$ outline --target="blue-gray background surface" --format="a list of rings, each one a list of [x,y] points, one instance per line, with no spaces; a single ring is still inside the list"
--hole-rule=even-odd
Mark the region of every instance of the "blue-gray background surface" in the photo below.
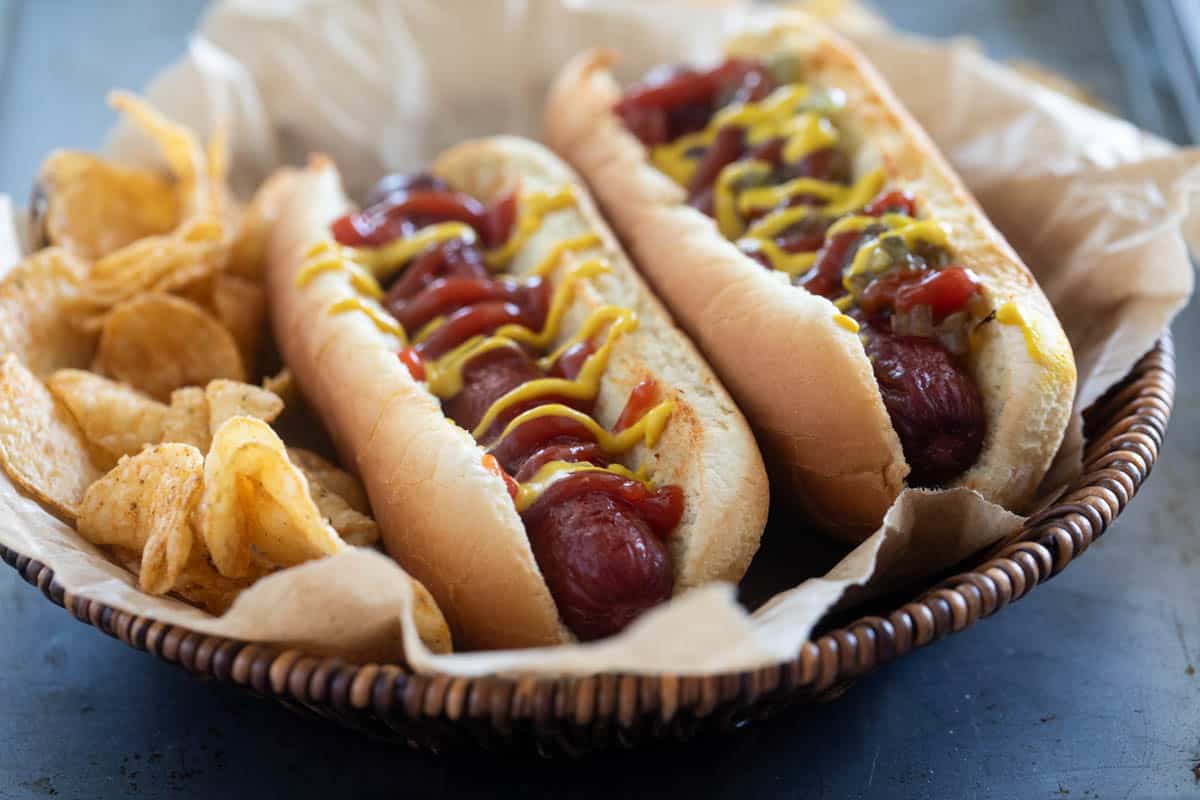
[[[1200,797],[1192,768],[1200,759],[1200,508],[1196,495],[1200,450],[1200,314],[1193,307],[1174,325],[1181,358],[1177,406],[1162,459],[1153,478],[1113,530],[1061,576],[993,619],[901,660],[864,680],[837,703],[683,749],[609,756],[574,764],[500,760],[474,755],[440,759],[387,748],[325,724],[301,718],[224,685],[203,682],[75,622],[8,570],[0,567],[0,798],[239,797],[492,796],[506,789],[515,795],[616,798],[640,790],[659,797],[724,795],[843,798],[1128,798]],[[157,68],[179,55],[201,11],[202,2],[87,2],[0,0],[0,191],[23,197],[43,155],[56,146],[95,148],[112,120],[103,98],[109,87],[141,87]],[[898,25],[923,33],[975,35],[993,56],[1034,58],[1085,83],[1112,107],[1178,142],[1190,137],[1171,81],[1195,84],[1170,44],[1148,44],[1152,31],[1135,3],[1118,0],[891,0],[877,3]],[[1200,0],[1174,0],[1182,8]]]

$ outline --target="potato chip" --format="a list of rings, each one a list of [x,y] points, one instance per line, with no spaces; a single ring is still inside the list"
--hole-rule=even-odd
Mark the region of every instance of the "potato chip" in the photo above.
[[[313,451],[295,447],[288,447],[287,452],[290,461],[298,466],[310,480],[314,479],[322,485],[345,500],[350,507],[362,514],[370,515],[371,511],[365,490],[358,478],[327,460]]]
[[[216,276],[212,294],[212,306],[217,318],[230,332],[236,341],[248,374],[255,374],[258,356],[267,328],[267,297],[263,288],[241,277],[222,273]]]
[[[412,611],[418,634],[423,643],[434,653],[443,654],[452,652],[452,636],[442,611],[430,593],[421,582],[409,576],[412,593]]]
[[[215,433],[226,420],[236,416],[248,416],[257,418],[269,423],[275,420],[283,410],[284,404],[278,396],[255,385],[226,380],[216,380],[209,383],[205,389],[205,393],[208,409],[208,424],[210,433]]]
[[[325,522],[310,495],[305,477],[287,458],[283,443],[266,422],[250,417],[235,417],[226,421],[215,433],[205,464],[205,486],[201,509],[200,531],[214,564],[222,575],[235,578],[251,575],[256,563],[284,567],[335,553],[345,547],[335,531]]]
[[[150,289],[152,291],[179,296],[207,309],[211,310],[213,296],[218,276],[218,265],[214,263],[199,263],[176,270],[168,274]]]
[[[208,561],[206,557],[194,559],[188,564],[180,575],[174,588],[175,594],[215,615],[221,615],[230,607],[239,594],[251,585],[261,575],[257,573],[250,578],[234,579],[220,575]]]
[[[227,256],[223,227],[213,219],[199,218],[185,223],[173,233],[139,240],[97,261],[80,288],[76,313],[81,319],[80,326],[85,330],[100,330],[110,308],[121,302],[151,291],[178,291],[195,282],[210,279],[223,265]]]
[[[190,129],[169,120],[141,98],[128,92],[114,91],[109,94],[109,103],[116,110],[123,113],[143,131],[158,147],[170,171],[176,178],[181,214],[185,219],[218,211],[213,205],[206,156],[199,142]]]
[[[89,487],[80,506],[76,530],[93,544],[119,547],[141,552],[139,586],[151,594],[162,594],[172,589],[193,555],[194,535],[190,520],[201,494],[203,475],[203,456],[197,448],[184,444],[173,443],[152,446],[133,456],[122,457],[116,467]]]
[[[196,387],[184,387],[171,393],[170,404],[164,422],[162,437],[162,442],[177,442],[191,444],[206,454],[211,440],[209,424],[209,410],[204,388]]]
[[[171,295],[151,293],[124,302],[115,307],[105,320],[101,333],[96,360],[98,371],[125,382],[159,399],[167,399],[174,389],[191,385],[206,385],[211,379],[226,378],[245,381],[244,367],[232,336],[216,319],[194,303]]]
[[[84,436],[71,414],[29,370],[24,367],[15,354],[0,355],[0,464],[19,487],[63,519],[73,522],[87,487],[101,475],[91,458]]]
[[[260,185],[241,217],[232,242],[227,270],[232,274],[257,282],[262,282],[264,276],[266,249],[271,227],[279,215],[286,190],[299,171],[291,168],[284,168],[278,170]]]
[[[47,382],[49,390],[69,408],[88,441],[104,452],[111,464],[121,457],[138,453],[145,444],[157,444],[163,439],[164,427],[169,410],[167,406],[126,385],[84,370],[66,369],[56,371]]]
[[[284,402],[286,406],[290,406],[293,400],[298,398],[298,395],[293,375],[289,368],[285,367],[277,373],[264,377],[261,384],[263,388],[279,396]]]
[[[89,260],[99,259],[138,239],[170,232],[179,223],[179,202],[173,182],[151,171],[128,168],[86,153],[62,150],[52,153],[43,163],[38,181],[45,198],[44,233],[51,244],[60,245],[74,254]]]
[[[380,536],[379,527],[375,520],[351,507],[346,500],[320,481],[317,475],[309,472],[297,463],[307,479],[310,495],[322,515],[347,544],[366,547],[374,546],[378,541]]]
[[[86,366],[90,363],[96,349],[97,337],[94,333],[86,333],[68,323],[65,317],[73,309],[78,298],[81,284],[88,268],[86,263],[60,248],[51,248],[40,251],[14,267],[0,282],[0,352],[14,353],[36,375],[44,378],[58,368]]]

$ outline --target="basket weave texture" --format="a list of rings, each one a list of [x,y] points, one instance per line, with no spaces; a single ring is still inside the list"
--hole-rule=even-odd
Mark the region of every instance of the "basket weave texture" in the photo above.
[[[792,660],[752,671],[700,677],[625,674],[566,679],[463,678],[412,674],[394,665],[362,665],[203,634],[128,613],[64,590],[49,567],[0,545],[0,557],[51,600],[80,620],[130,645],[195,672],[247,688],[295,710],[315,714],[371,735],[431,751],[465,745],[572,755],[618,746],[632,747],[653,739],[684,739],[702,731],[731,730],[795,704],[836,699],[856,676],[992,615],[1061,571],[1111,525],[1147,478],[1162,446],[1174,395],[1174,350],[1167,333],[1122,381],[1084,413],[1084,471],[1059,500],[1035,516],[1001,544],[978,556],[962,571],[926,589],[885,616],[864,616],[806,643]]]

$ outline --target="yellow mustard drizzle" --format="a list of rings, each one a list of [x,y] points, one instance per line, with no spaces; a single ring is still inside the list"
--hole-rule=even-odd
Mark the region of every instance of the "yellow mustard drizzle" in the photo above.
[[[901,214],[888,213],[877,217],[862,215],[850,215],[843,217],[835,222],[827,229],[826,236],[831,238],[840,234],[852,232],[858,233],[869,227],[881,225],[889,229],[895,229],[914,221],[914,218]]]
[[[475,242],[477,238],[473,228],[462,222],[453,221],[434,224],[423,228],[412,236],[405,238],[399,238],[380,247],[346,247],[347,255],[353,260],[368,269],[378,277],[383,277],[401,268],[418,255],[432,247],[454,239],[460,239],[469,244]]]
[[[941,248],[949,248],[949,231],[946,224],[934,219],[917,220],[906,218],[908,222],[870,241],[860,245],[850,266],[845,272],[843,278],[843,286],[850,294],[856,294],[859,285],[855,278],[868,273],[874,274],[883,272],[891,266],[891,259],[882,248],[884,241],[899,239],[911,250],[918,242],[925,242]]]
[[[588,357],[575,381],[558,378],[541,378],[521,384],[497,399],[487,411],[473,432],[475,439],[480,440],[503,412],[512,405],[550,395],[576,400],[592,399],[598,394],[602,377],[606,369],[613,347],[620,334],[637,329],[637,318],[627,309],[626,314],[610,323],[604,344]]]
[[[518,347],[512,340],[503,337],[479,335],[472,337],[426,365],[427,387],[433,394],[443,400],[454,396],[463,389],[462,371],[467,362],[478,356],[496,349]]]
[[[800,275],[810,269],[817,259],[817,251],[796,253],[789,253],[783,250],[777,243],[770,239],[756,238],[744,238],[737,241],[740,246],[755,252],[759,252],[766,256],[773,269],[794,276]]]
[[[835,324],[852,333],[858,333],[860,329],[858,322],[852,318],[842,313],[838,313],[833,316]]]
[[[333,272],[342,272],[346,273],[352,287],[357,291],[373,299],[383,298],[383,292],[377,281],[368,273],[340,252],[340,247],[327,241],[320,241],[306,252],[306,261],[298,272],[294,283],[299,289],[307,286],[320,275]]]
[[[997,309],[995,319],[1001,324],[1018,326],[1022,331],[1029,354],[1035,361],[1051,370],[1057,375],[1062,375],[1070,369],[1069,359],[1060,351],[1056,351],[1046,340],[1044,333],[1035,321],[1037,317],[1031,318],[1022,311],[1015,300],[1010,300]]]
[[[798,210],[802,211],[799,218],[813,214],[829,217],[839,216],[864,206],[881,191],[886,182],[886,173],[878,168],[867,173],[850,186],[811,178],[797,178],[775,186],[751,188],[742,193],[737,200],[738,208],[743,214],[776,208],[797,196],[806,195],[817,197],[827,201],[825,206],[801,206],[782,209],[774,214]],[[762,219],[769,219],[773,214]]]
[[[654,447],[662,434],[674,408],[674,403],[666,399],[650,409],[634,424],[615,434],[601,427],[591,416],[571,407],[556,403],[537,406],[520,414],[507,424],[496,441],[502,440],[518,427],[532,420],[549,416],[564,417],[580,424],[596,437],[596,441],[607,454],[613,455],[627,452],[641,442],[647,447]]]
[[[578,264],[565,274],[555,290],[545,322],[541,331],[534,332],[523,326],[512,324],[503,325],[496,331],[496,335],[506,337],[514,341],[529,345],[539,350],[545,350],[558,336],[562,322],[579,281],[609,272],[610,268],[606,263],[594,260]]]
[[[721,234],[731,240],[739,237],[745,229],[744,222],[735,205],[735,192],[738,184],[745,181],[765,178],[770,174],[771,166],[767,162],[752,160],[735,162],[723,168],[716,179],[713,197],[716,220]]]
[[[628,326],[625,330],[631,331],[636,329],[637,321],[631,310],[623,307],[612,305],[605,305],[594,310],[580,327],[575,334],[549,354],[539,359],[538,364],[543,371],[549,370],[553,365],[568,349],[592,337],[606,325],[611,323],[615,325],[619,324]]]
[[[330,313],[334,315],[354,311],[362,312],[382,332],[393,335],[401,341],[402,346],[407,345],[406,333],[401,325],[377,304],[373,304],[359,297],[351,297],[338,300],[330,308]]]
[[[653,489],[653,484],[646,476],[644,468],[635,472],[619,464],[613,464],[606,467],[601,467],[585,462],[551,461],[541,466],[529,480],[520,485],[514,501],[518,512],[524,512],[556,481],[571,474],[581,472],[610,472],[626,478],[644,483],[649,489]]]
[[[504,244],[485,253],[484,260],[488,267],[494,270],[499,270],[506,266],[540,226],[544,215],[551,212],[568,208],[575,204],[576,200],[573,190],[567,186],[552,194],[533,193],[522,199],[522,207],[515,230]]]
[[[574,266],[564,275],[562,280],[555,289],[542,331],[535,332],[521,325],[509,323],[501,326],[494,332],[493,336],[528,345],[540,350],[547,348],[558,336],[562,322],[579,281],[608,272],[610,268],[606,263],[596,260],[591,260]],[[422,343],[445,321],[445,317],[438,316],[424,325],[413,338],[414,343]]]
[[[831,147],[838,142],[838,134],[836,128],[828,118],[812,112],[806,112],[788,120],[782,132],[787,138],[782,151],[783,159],[787,162],[798,162],[811,153],[823,149]]]
[[[901,239],[910,249],[919,241],[946,248],[949,242],[946,227],[933,220],[913,220],[902,215],[886,214],[881,218],[848,215],[861,208],[884,189],[888,177],[883,169],[870,170],[849,186],[802,176],[774,186],[753,186],[769,176],[771,169],[765,162],[739,160],[725,166],[713,184],[713,212],[719,230],[727,239],[738,240],[739,247],[763,254],[774,269],[797,277],[815,264],[815,253],[792,254],[784,252],[773,240],[793,225],[811,217],[842,218],[826,231],[826,240],[840,233],[882,223],[896,230],[861,246],[843,281],[848,291],[852,291],[850,279],[867,271],[878,272],[885,268],[881,246],[885,238]],[[805,84],[789,84],[778,88],[762,101],[735,104],[717,112],[704,129],[651,149],[651,163],[678,183],[688,184],[701,157],[723,127],[742,127],[746,143],[751,147],[775,139],[784,138],[783,159],[793,164],[812,152],[837,145],[840,135],[828,115],[802,108],[811,92]],[[813,196],[825,202],[820,206],[787,206],[788,202],[799,196]],[[745,217],[764,210],[771,212],[746,228]],[[845,311],[853,302],[853,297],[838,308]]]
[[[600,237],[593,231],[579,236],[556,243],[549,252],[527,275],[535,277],[545,277],[553,271],[568,252],[577,252],[598,247],[602,244]]]
[[[473,244],[478,236],[466,223],[448,222],[425,227],[412,236],[377,247],[347,247],[323,240],[310,247],[294,282],[301,289],[326,272],[344,272],[359,296],[340,299],[330,307],[330,314],[361,312],[381,331],[397,337],[405,347],[409,340],[403,327],[375,301],[384,295],[375,275],[390,275],[427,249],[454,238]],[[464,365],[484,352],[526,344],[543,351],[556,339],[578,282],[609,271],[607,263],[593,259],[571,266],[555,290],[543,329],[535,332],[521,325],[506,324],[489,336],[476,335],[425,365],[427,389],[442,400],[448,399],[462,390]],[[569,348],[595,335],[607,325],[606,343],[589,356],[575,381],[551,378],[529,381],[494,401],[473,433],[477,441],[506,409],[515,403],[551,394],[574,399],[595,398],[617,337],[637,328],[637,319],[631,309],[608,305],[595,309],[573,336],[538,362],[545,371]],[[637,422],[617,435],[602,428],[592,417],[562,404],[547,404],[530,409],[508,423],[501,438],[529,419],[553,415],[566,416],[583,424],[607,453],[625,453],[642,440],[650,448],[659,440],[675,405],[666,400],[645,413]],[[572,206],[577,200],[570,186],[550,194],[534,193],[523,199],[515,231],[504,245],[484,253],[485,263],[493,270],[504,269],[539,227],[545,214]],[[555,461],[542,466],[532,479],[519,487],[516,503],[519,512],[529,508],[551,483],[575,471],[604,471],[642,482],[652,489],[645,464],[636,473],[619,463],[601,467],[586,463]],[[530,277],[545,277],[556,269],[566,254],[599,247],[603,242],[594,231],[555,243],[545,257],[526,274]],[[424,341],[445,321],[440,315],[418,330],[413,341]]]
[[[741,103],[730,106],[718,112],[703,130],[683,136],[673,142],[653,148],[651,152],[651,163],[677,183],[687,185],[699,162],[693,152],[711,145],[720,129],[727,126],[746,128],[747,142],[753,146],[773,138],[786,137],[784,150],[791,158],[798,159],[836,139],[836,129],[828,122],[812,124],[802,121],[804,117],[817,116],[811,112],[796,115],[800,105],[809,98],[809,88],[802,84],[789,84],[775,90],[771,95],[757,103]]]
[[[413,344],[419,344],[427,340],[432,333],[443,324],[446,318],[442,315],[438,315],[420,327],[412,338]]]

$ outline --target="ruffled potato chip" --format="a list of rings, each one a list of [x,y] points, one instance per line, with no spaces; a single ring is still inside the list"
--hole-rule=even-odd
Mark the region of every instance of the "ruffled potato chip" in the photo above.
[[[237,344],[248,374],[255,375],[260,348],[267,330],[268,310],[266,293],[263,288],[241,277],[222,273],[216,276],[212,292],[212,306],[217,318],[232,334]]]
[[[104,453],[109,464],[114,464],[121,457],[138,453],[145,444],[158,444],[163,438],[164,428],[169,410],[168,406],[155,400],[125,384],[113,381],[91,372],[75,369],[57,370],[48,381],[49,390],[69,408],[88,441]]]
[[[143,237],[166,234],[176,227],[180,218],[178,196],[173,182],[151,171],[128,168],[86,153],[61,150],[53,153],[43,162],[38,179],[38,188],[46,198],[42,232],[50,244],[59,245],[84,259],[97,260]]]
[[[292,405],[294,400],[298,400],[298,393],[293,375],[289,368],[285,367],[277,373],[265,376],[262,381],[262,387],[280,397],[284,402],[286,407]]]
[[[44,378],[58,368],[87,366],[91,361],[96,348],[97,336],[79,329],[69,323],[66,317],[74,309],[88,267],[86,263],[61,248],[50,248],[42,250],[14,266],[0,282],[0,351],[15,354],[35,375]]]
[[[197,138],[187,127],[172,122],[138,96],[128,92],[114,91],[109,94],[109,105],[130,119],[156,144],[176,182],[182,219],[187,219],[195,216],[215,213],[219,210],[214,206],[206,155]]]
[[[325,521],[310,496],[305,476],[288,459],[282,442],[266,422],[250,417],[235,417],[226,421],[214,434],[212,445],[205,461],[205,485],[200,517],[200,532],[218,571],[227,577],[238,578],[250,575],[258,564],[286,567],[335,553],[346,546]]]
[[[240,355],[232,336],[216,319],[194,303],[171,295],[149,293],[124,302],[113,308],[102,327],[95,365],[98,371],[129,384],[161,400],[166,400],[174,389],[191,385],[205,385],[211,380],[222,378],[244,381],[246,376]]]
[[[364,547],[374,546],[379,540],[380,534],[379,527],[375,520],[351,507],[348,501],[324,484],[316,473],[311,473],[302,466],[297,464],[307,479],[310,495],[322,515],[347,544]]]
[[[196,387],[187,387],[171,392],[170,403],[164,423],[162,442],[177,442],[190,444],[196,447],[203,453],[207,453],[211,439],[209,424],[209,410],[204,388]]]
[[[209,563],[207,557],[195,558],[188,564],[180,575],[173,590],[175,594],[213,614],[218,616],[227,611],[239,594],[250,586],[262,574],[240,579],[234,579],[223,576]]]
[[[95,331],[102,327],[112,306],[147,292],[176,293],[207,299],[211,294],[214,277],[224,264],[227,254],[223,226],[211,219],[201,218],[187,222],[171,234],[141,239],[97,261],[80,288],[75,311],[81,329]]]
[[[276,395],[255,385],[226,380],[214,380],[205,387],[205,395],[208,408],[208,424],[210,434],[215,433],[226,420],[236,416],[247,416],[259,419],[269,423],[275,420],[284,409],[283,401]]]
[[[365,489],[357,477],[344,470],[312,451],[296,447],[288,447],[287,452],[289,459],[301,469],[310,480],[315,480],[340,497],[353,509],[368,516],[371,512]]]
[[[419,637],[431,652],[438,654],[450,653],[453,649],[451,632],[442,611],[430,593],[421,582],[409,576],[410,584],[412,588],[412,613]]]
[[[200,263],[182,268],[169,274],[153,287],[153,291],[175,295],[191,301],[208,310],[212,310],[212,301],[219,274],[216,263]]]
[[[163,594],[173,589],[187,565],[193,559],[194,535],[190,520],[201,495],[204,458],[197,448],[184,444],[173,443],[152,446],[135,455],[122,458],[116,467],[89,487],[80,506],[77,527],[79,534],[96,545],[120,547],[140,553],[139,586],[150,594]]]
[[[100,471],[93,462],[82,432],[72,415],[20,361],[15,354],[0,355],[0,464],[17,486],[64,520],[74,522],[88,486],[100,477]]]

